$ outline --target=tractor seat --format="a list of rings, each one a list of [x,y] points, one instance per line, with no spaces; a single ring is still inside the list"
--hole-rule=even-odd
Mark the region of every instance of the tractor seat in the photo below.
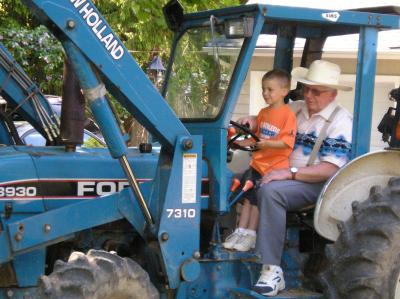
[[[315,204],[311,204],[307,206],[306,206],[301,209],[295,212],[298,213],[306,213],[314,210],[315,206]]]

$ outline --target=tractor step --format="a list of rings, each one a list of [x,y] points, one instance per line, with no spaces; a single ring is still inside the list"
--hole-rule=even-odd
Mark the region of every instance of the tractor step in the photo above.
[[[273,297],[275,299],[319,299],[324,298],[322,294],[299,288],[300,289],[292,289],[279,292],[277,296]],[[237,298],[256,298],[261,299],[270,298],[261,295],[251,290],[242,288],[234,288],[236,289],[232,289],[232,293],[237,294]]]

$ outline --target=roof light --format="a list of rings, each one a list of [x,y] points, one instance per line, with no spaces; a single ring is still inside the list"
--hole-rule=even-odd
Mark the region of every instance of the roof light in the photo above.
[[[227,38],[236,38],[251,37],[253,33],[254,19],[252,18],[244,17],[244,18],[225,21],[225,34]]]

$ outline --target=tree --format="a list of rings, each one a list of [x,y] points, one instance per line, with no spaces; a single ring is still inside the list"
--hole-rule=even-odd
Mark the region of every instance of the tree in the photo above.
[[[136,1],[118,0],[95,0],[96,5],[105,17],[113,29],[131,52],[134,57],[142,68],[146,68],[151,56],[151,52],[155,49],[159,49],[163,59],[169,54],[170,46],[170,42],[172,38],[172,33],[168,29],[163,16],[162,8],[169,0],[140,0]],[[214,1],[202,0],[185,0],[181,2],[186,12],[192,12],[229,6],[239,5],[240,0],[218,0]]]
[[[40,26],[20,0],[0,0],[0,39],[32,78],[37,81],[45,93],[55,93],[60,94],[61,90],[62,60],[62,48],[54,38],[44,33],[45,29]],[[167,27],[162,12],[162,8],[169,0],[140,0],[136,1],[124,0],[93,0],[110,25],[144,70],[147,66],[153,49],[160,49],[160,54],[165,61],[168,56],[172,34]],[[218,0],[209,2],[208,0],[183,0],[182,4],[187,12],[237,5],[240,4],[240,0]]]
[[[24,69],[28,73],[32,80],[36,82],[43,91],[48,94],[60,94],[62,83],[63,57],[62,46],[47,30],[44,26],[39,26],[32,29],[24,28],[16,28],[14,25],[9,27],[0,28],[0,33],[1,41],[12,54],[17,61]]]
[[[56,94],[61,94],[63,63],[62,45],[34,19],[27,8],[18,0],[0,0],[0,39],[35,82],[36,81],[45,93]],[[167,27],[162,12],[162,8],[169,0],[92,0],[114,31],[129,50],[139,65],[145,70],[155,51],[166,61],[171,47],[172,33]],[[203,0],[180,0],[186,12],[192,12],[229,6],[239,5],[241,0],[217,0],[213,1]],[[132,118],[120,105],[116,104],[116,110],[126,129],[131,127]]]
[[[3,28],[11,26],[20,27],[32,28],[38,26],[38,22],[32,17],[27,7],[22,4],[20,0],[0,0],[0,27]]]

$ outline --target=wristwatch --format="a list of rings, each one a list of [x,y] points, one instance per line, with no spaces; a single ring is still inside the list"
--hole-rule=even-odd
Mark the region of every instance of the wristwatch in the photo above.
[[[293,180],[297,179],[295,178],[298,171],[298,168],[296,167],[292,167],[291,166],[290,171],[292,175],[292,180]]]

